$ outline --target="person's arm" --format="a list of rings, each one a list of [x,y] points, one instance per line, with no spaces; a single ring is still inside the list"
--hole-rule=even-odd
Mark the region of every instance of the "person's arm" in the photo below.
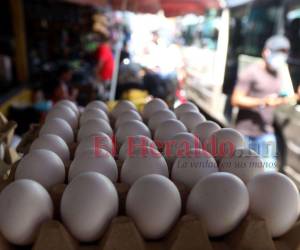
[[[247,93],[243,90],[236,88],[233,93],[231,100],[232,106],[242,108],[253,108],[267,105],[266,101],[265,99],[247,96]]]
[[[252,84],[255,82],[255,78],[252,77],[255,75],[255,68],[250,67],[246,69],[240,74],[231,99],[232,106],[240,108],[248,109],[267,106],[272,106],[272,107],[287,103],[287,99],[280,97],[279,98],[277,94],[272,94],[262,98],[250,96],[248,94],[251,89]]]
[[[234,107],[245,108],[254,108],[259,107],[270,106],[275,107],[280,105],[289,103],[291,100],[291,98],[295,99],[295,96],[289,97],[279,97],[276,95],[270,95],[264,98],[249,97],[246,93],[241,90],[237,89],[236,89],[233,94],[231,100],[231,102]]]
[[[289,98],[292,98],[294,101],[299,102],[300,100],[300,85],[299,83],[297,90],[297,92],[293,95]]]

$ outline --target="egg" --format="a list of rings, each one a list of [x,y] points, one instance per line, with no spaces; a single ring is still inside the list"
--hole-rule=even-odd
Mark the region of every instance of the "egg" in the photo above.
[[[211,174],[204,178],[198,181],[191,191],[187,201],[187,212],[199,217],[203,222],[210,237],[218,237],[230,232],[238,225],[245,216],[249,208],[249,196],[247,188],[243,182],[237,177],[228,173],[219,173],[221,172]]]
[[[106,113],[103,111],[99,109],[94,109],[90,108],[90,109],[84,111],[81,116],[80,119],[80,126],[81,126],[86,122],[90,120],[97,119],[101,119],[106,120],[109,124],[109,119]]]
[[[63,163],[59,156],[55,153],[51,151],[44,149],[31,150],[27,155],[22,158],[17,166],[15,174],[15,180],[22,179],[30,179],[36,181],[48,190],[52,187],[57,184],[64,183],[65,177],[65,168]]]
[[[191,102],[188,102],[184,103],[180,105],[176,108],[175,109],[174,111],[177,117],[179,117],[182,113],[194,111],[196,112],[200,112],[199,111],[198,107],[193,103]]]
[[[89,136],[82,139],[76,149],[75,153],[75,157],[80,155],[82,153],[89,149],[96,148],[100,149],[104,149],[113,155],[114,153],[114,147],[111,139],[109,136],[102,132],[97,133],[99,134]]]
[[[185,113],[180,114],[179,120],[185,125],[188,130],[188,131],[192,132],[196,126],[205,121],[206,121],[206,119],[201,113],[197,112],[183,112]]]
[[[172,119],[176,119],[176,115],[171,110],[167,109],[159,111],[158,111],[152,114],[149,119],[148,122],[148,127],[153,131],[155,131],[160,124],[165,121]]]
[[[126,214],[131,217],[132,217],[139,231],[145,239],[156,240],[162,238],[169,232],[178,219],[181,211],[181,198],[177,188],[170,180],[163,176],[154,174],[142,177],[133,184],[128,193],[126,200]]]
[[[92,135],[95,135],[101,132],[105,133],[106,134],[110,137],[112,137],[113,133],[113,131],[108,122],[102,119],[91,119],[84,123],[80,128],[78,132],[77,138],[78,142],[81,142],[81,140]]]
[[[187,130],[183,123],[179,121],[174,119],[170,119],[160,124],[157,128],[154,134],[154,138],[155,142],[158,146],[158,148],[163,148],[163,145],[172,139],[176,134],[184,132],[187,132]]]
[[[26,179],[21,180],[17,180],[9,184],[0,194],[0,229],[3,236],[11,243],[17,245],[28,245],[33,243],[39,231],[40,226],[45,222],[53,218],[53,205],[49,194],[40,184],[34,181]]]
[[[111,115],[113,119],[117,119],[119,115],[120,115],[125,112],[131,110],[136,110],[136,109],[135,105],[131,102],[127,100],[123,100],[119,101],[112,111],[111,114]]]
[[[250,197],[250,212],[264,219],[272,237],[277,237],[281,236],[291,229],[296,222],[299,214],[299,193],[294,183],[286,176],[280,173],[274,172],[267,172],[253,177],[248,183],[248,189]]]
[[[210,121],[204,121],[196,126],[192,131],[192,133],[198,137],[201,143],[205,143],[212,133],[213,133],[221,129],[221,128],[217,123]]]
[[[167,106],[166,102],[159,98],[155,98],[145,104],[143,111],[143,118],[146,120],[148,120],[155,112],[168,109],[168,104]]]
[[[236,175],[246,183],[252,178],[257,175],[258,175],[264,172],[264,167],[263,162],[260,157],[257,153],[250,149],[236,149],[233,154],[234,155],[222,158],[221,163],[220,161],[219,167],[220,171],[225,172],[227,172]]]
[[[121,114],[117,119],[115,123],[115,128],[117,128],[121,126],[122,126],[122,124],[128,121],[135,120],[142,121],[142,119],[140,115],[137,111],[133,110],[128,110],[130,111],[127,111]]]
[[[103,111],[108,114],[109,111],[107,106],[103,101],[95,100],[90,102],[89,102],[85,109],[85,110],[92,109],[99,109]]]
[[[72,129],[68,123],[64,120],[60,118],[56,118],[54,119],[48,120],[42,127],[39,133],[39,137],[40,136],[47,134],[53,134],[58,136],[62,138],[67,144],[69,147],[74,141],[74,134]]]
[[[68,165],[70,161],[70,152],[68,146],[63,139],[56,135],[50,134],[44,134],[34,140],[30,147],[30,151],[40,149],[44,149],[49,150],[55,153],[60,157],[66,167]]]
[[[85,152],[74,159],[70,166],[68,180],[70,182],[77,176],[82,173],[92,171],[100,173],[108,177],[111,181],[116,182],[118,175],[118,171],[116,163],[114,159],[109,152],[103,149],[87,149]]]
[[[156,149],[157,149],[156,144],[148,137],[142,135],[138,135],[136,136],[132,136],[127,138],[127,139],[122,145],[119,151],[118,159],[122,161],[124,161],[127,157],[129,155],[137,148],[140,147],[152,147]]]
[[[121,145],[126,141],[127,137],[139,135],[143,135],[150,138],[151,136],[150,130],[148,128],[145,124],[140,121],[134,120],[130,121],[129,121],[122,124],[122,126],[117,129],[116,134],[116,138],[118,145]]]
[[[164,149],[163,153],[170,167],[171,166],[172,166],[176,158],[184,157],[185,156],[190,153],[191,149],[197,148],[201,148],[201,145],[199,139],[192,134],[186,132],[182,132],[177,134],[173,137],[164,145]]]
[[[122,182],[132,185],[136,180],[143,176],[151,174],[159,174],[168,177],[169,175],[168,167],[166,162],[162,155],[155,148],[145,147],[141,147],[134,150],[132,154],[128,155],[123,164],[121,169],[121,173],[120,177]]]
[[[223,128],[211,134],[211,136],[206,141],[202,143],[203,149],[204,149],[213,155],[217,161],[219,161],[224,157],[232,156],[235,150],[239,148],[245,148],[246,144],[245,140],[243,135],[236,130],[229,128]]]
[[[62,196],[60,208],[61,217],[64,224],[76,239],[82,242],[91,242],[97,240],[102,237],[107,228],[114,217],[117,216],[118,210],[118,194],[113,184],[108,178],[101,174],[94,172],[89,172],[77,176],[66,188]]]
[[[183,184],[190,189],[193,188],[198,181],[211,174],[218,172],[218,168],[217,164],[215,160],[208,152],[201,149],[191,149],[189,153],[185,156],[176,159],[173,166],[171,174],[171,179],[176,182],[182,183]]]
[[[80,114],[78,106],[73,102],[69,100],[62,100],[60,101],[59,101],[55,104],[54,109],[57,106],[65,105],[72,109],[75,113],[77,116],[78,118]]]
[[[75,131],[76,131],[78,127],[78,118],[75,112],[70,108],[66,106],[56,106],[56,107],[50,110],[46,117],[46,122],[52,119],[56,118],[60,118],[66,121],[70,125],[74,132]]]

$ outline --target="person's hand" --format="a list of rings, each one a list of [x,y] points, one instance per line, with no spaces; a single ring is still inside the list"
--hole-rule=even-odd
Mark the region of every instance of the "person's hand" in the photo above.
[[[284,98],[273,95],[269,95],[271,96],[267,96],[264,100],[266,106],[274,107],[287,103],[287,100]]]

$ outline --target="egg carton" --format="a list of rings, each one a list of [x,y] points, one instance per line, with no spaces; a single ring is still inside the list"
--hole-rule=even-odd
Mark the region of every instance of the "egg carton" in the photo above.
[[[209,238],[204,225],[200,219],[190,215],[185,215],[185,211],[183,210],[180,218],[169,234],[161,240],[153,241],[148,241],[144,239],[136,227],[132,219],[126,216],[125,211],[125,206],[127,194],[129,190],[129,185],[122,183],[114,183],[119,197],[119,215],[112,221],[103,237],[99,241],[87,244],[81,243],[74,239],[65,226],[62,224],[60,216],[60,202],[64,191],[67,185],[63,184],[55,185],[50,191],[50,195],[53,201],[54,207],[54,215],[53,219],[46,222],[41,225],[37,238],[32,246],[23,247],[19,247],[9,244],[0,233],[0,250],[23,250],[27,249],[40,250],[143,250],[296,250],[300,249],[300,222],[299,220],[288,233],[281,237],[276,239],[272,239],[264,220],[250,214],[240,223],[238,227],[228,234],[222,237],[216,238]],[[179,183],[175,183],[181,195],[183,209],[185,206],[189,191],[185,186]],[[0,183],[0,191],[13,181],[14,172],[18,164],[14,164],[9,178]]]
[[[0,140],[1,144],[2,142],[9,146],[10,146],[15,132],[16,127],[17,129],[17,124],[15,121],[11,121],[7,120],[7,119],[0,111]]]
[[[18,154],[14,148],[9,147],[5,146],[4,151],[4,156],[3,160],[0,160],[0,178],[5,179],[9,177],[11,169],[14,163],[18,162],[19,158],[20,160],[20,155]]]
[[[30,128],[22,137],[20,142],[17,147],[17,152],[21,154],[27,154],[29,151],[30,147],[33,142],[38,136],[41,126],[40,124],[32,124],[30,127]]]
[[[0,147],[1,145],[0,154],[0,177],[6,178],[8,174],[12,164],[16,162],[20,158],[18,154],[15,149],[11,147],[11,145],[17,124],[16,122],[7,120],[7,119],[0,111]]]
[[[125,207],[126,197],[129,190],[129,186],[119,182],[115,184],[119,197],[119,213],[117,217],[113,219],[106,232],[99,241],[87,244],[80,243],[75,239],[71,235],[61,221],[60,216],[60,201],[65,188],[67,184],[58,184],[51,189],[50,193],[54,206],[54,218],[44,223],[41,227],[33,246],[19,247],[9,244],[0,233],[0,250],[23,250],[27,249],[40,250],[128,250],[160,250],[164,249],[169,250],[300,250],[300,222],[299,220],[288,233],[281,237],[273,240],[266,226],[265,221],[250,214],[240,223],[238,227],[228,234],[222,237],[216,238],[210,238],[208,235],[204,225],[200,219],[190,215],[185,215],[185,211],[183,210],[180,218],[169,234],[160,240],[154,241],[146,241],[139,232],[132,219],[126,216],[125,211]],[[34,125],[23,138],[17,151],[24,154],[28,153],[30,146],[39,133],[40,125]],[[185,208],[186,201],[190,190],[180,183],[175,183],[180,193],[182,201],[182,207]],[[0,182],[0,191],[13,181],[14,174],[17,164],[12,165],[10,174],[8,178]],[[117,165],[120,173],[122,162],[116,158]],[[72,156],[76,147],[76,142],[70,149]]]

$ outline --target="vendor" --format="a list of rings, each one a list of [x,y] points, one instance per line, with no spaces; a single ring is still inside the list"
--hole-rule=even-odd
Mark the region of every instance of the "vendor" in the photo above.
[[[286,96],[282,96],[281,90],[284,83],[279,72],[286,62],[290,48],[290,43],[286,37],[278,35],[268,39],[262,53],[263,61],[251,65],[240,74],[231,99],[232,105],[239,108],[239,112],[237,118],[236,127],[241,133],[245,135],[249,143],[249,147],[257,152],[265,161],[268,165],[264,166],[266,170],[274,169],[277,154],[276,149],[276,139],[273,126],[273,112],[277,106],[288,103],[292,99],[297,100],[299,95]]]
[[[113,77],[114,65],[114,59],[112,49],[109,40],[109,35],[105,33],[100,33],[100,43],[98,47],[96,56],[97,62],[96,69],[98,89],[100,94],[103,94],[105,91],[110,85],[111,81]]]

